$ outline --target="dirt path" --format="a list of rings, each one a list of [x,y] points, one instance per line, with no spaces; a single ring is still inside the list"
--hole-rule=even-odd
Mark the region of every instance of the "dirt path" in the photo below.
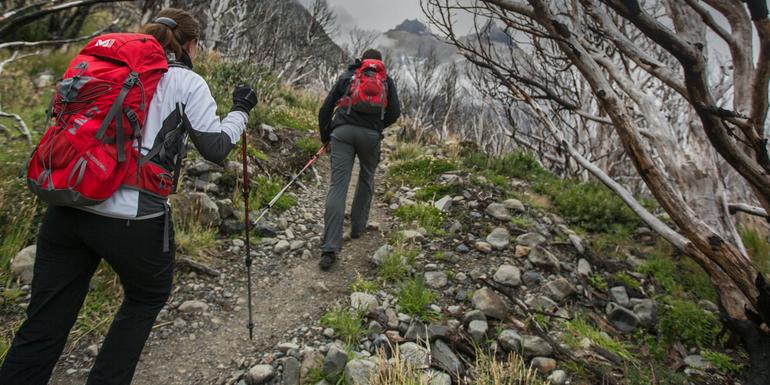
[[[318,261],[317,253],[307,259],[293,258],[286,261],[287,266],[280,266],[284,261],[275,261],[278,273],[254,268],[254,340],[249,342],[246,326],[245,287],[238,294],[238,306],[215,314],[209,314],[210,318],[200,320],[207,326],[197,329],[193,319],[193,332],[176,331],[166,334],[153,332],[140,360],[132,385],[164,385],[217,384],[224,382],[231,375],[251,363],[255,363],[278,343],[285,342],[282,338],[286,333],[304,326],[311,326],[329,308],[336,302],[347,298],[349,287],[359,273],[364,274],[369,267],[367,259],[383,242],[382,235],[375,231],[369,231],[360,238],[346,242],[338,263],[331,272],[321,272],[317,265]],[[87,368],[75,369],[65,363],[60,363],[50,383],[54,385],[66,385],[83,384],[87,375]],[[322,206],[326,186],[308,191],[298,191],[296,195],[314,194],[311,200]],[[374,201],[369,222],[384,222],[384,211]],[[324,182],[328,171],[328,162],[324,162],[320,171]],[[190,285],[181,278],[176,286]],[[164,322],[158,321],[155,327],[163,327]],[[352,187],[358,178],[354,175]],[[353,198],[349,196],[348,205]]]

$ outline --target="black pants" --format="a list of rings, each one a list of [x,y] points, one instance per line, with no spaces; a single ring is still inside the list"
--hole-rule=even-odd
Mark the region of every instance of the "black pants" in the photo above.
[[[103,257],[119,276],[125,295],[123,302],[115,317],[90,373],[87,385],[117,384],[126,385],[130,384],[143,347],[159,312],[165,304],[172,288],[174,251],[163,253],[164,218],[130,221],[109,218],[70,208],[50,207],[45,216],[39,235],[30,302],[26,320],[16,334],[0,373],[0,385],[46,385],[56,363],[63,350],[70,330],[75,322],[89,288],[89,282]]]

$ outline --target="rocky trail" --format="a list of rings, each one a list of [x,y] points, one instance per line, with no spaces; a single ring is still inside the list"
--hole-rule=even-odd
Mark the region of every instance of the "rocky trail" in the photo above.
[[[383,210],[376,202],[372,207],[369,230],[357,240],[346,239],[339,261],[330,272],[322,272],[318,267],[320,238],[323,228],[323,205],[327,190],[328,158],[323,158],[316,167],[320,177],[303,189],[294,189],[299,205],[271,219],[279,230],[279,236],[274,239],[262,239],[257,247],[253,271],[253,295],[254,339],[249,341],[247,327],[245,269],[242,258],[242,241],[238,238],[226,241],[230,246],[223,246],[220,254],[208,257],[207,265],[221,273],[220,277],[213,277],[182,267],[182,271],[189,271],[178,280],[168,306],[161,313],[142,355],[132,385],[219,384],[240,376],[239,369],[251,367],[267,352],[290,334],[311,334],[311,325],[329,308],[348,294],[350,284],[368,268],[367,259],[383,242],[379,228],[384,216]],[[50,383],[54,385],[84,384],[97,347],[92,346],[82,351],[76,350],[63,356]],[[277,250],[283,240],[289,242],[287,251]],[[358,171],[356,167],[351,186],[355,186]],[[348,208],[352,200],[353,187],[349,191]]]

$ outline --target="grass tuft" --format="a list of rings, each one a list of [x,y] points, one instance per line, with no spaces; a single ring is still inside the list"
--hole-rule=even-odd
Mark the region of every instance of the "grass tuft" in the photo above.
[[[364,316],[363,312],[356,310],[347,309],[343,307],[336,307],[322,316],[320,322],[322,326],[333,329],[339,337],[343,339],[349,345],[357,342],[364,334],[363,320]]]
[[[412,278],[402,283],[398,291],[397,303],[401,311],[407,314],[426,320],[435,319],[438,315],[434,312],[428,306],[436,300],[437,295],[426,287],[423,279],[419,278]]]

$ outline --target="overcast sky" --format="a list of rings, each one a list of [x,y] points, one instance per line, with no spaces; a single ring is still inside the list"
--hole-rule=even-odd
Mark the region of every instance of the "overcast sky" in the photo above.
[[[370,30],[386,31],[396,26],[406,19],[422,19],[422,14],[419,4],[419,0],[328,0],[329,4],[339,8],[338,9],[346,12],[339,12],[340,23],[346,24],[352,21],[346,19],[344,13],[349,14],[358,26],[360,28]]]

